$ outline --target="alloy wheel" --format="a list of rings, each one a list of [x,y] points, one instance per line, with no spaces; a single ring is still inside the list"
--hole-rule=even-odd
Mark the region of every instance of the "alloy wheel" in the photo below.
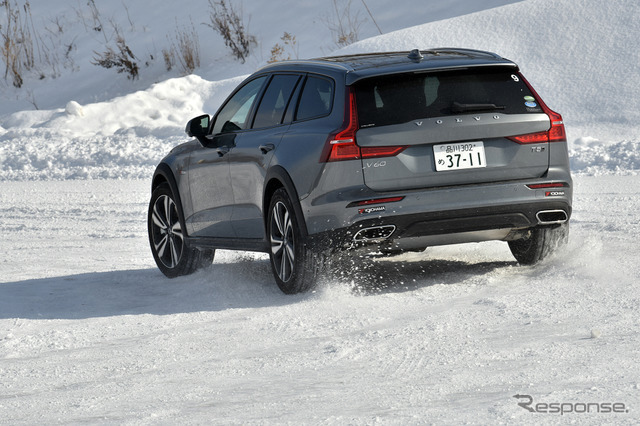
[[[158,257],[164,266],[171,269],[175,268],[181,259],[184,248],[184,237],[175,202],[168,195],[160,195],[156,200],[153,207],[152,216],[152,236],[153,246]]]
[[[274,267],[279,278],[284,282],[288,282],[293,274],[295,262],[295,241],[293,225],[290,213],[283,202],[279,201],[273,206],[272,211],[270,229],[271,250]]]

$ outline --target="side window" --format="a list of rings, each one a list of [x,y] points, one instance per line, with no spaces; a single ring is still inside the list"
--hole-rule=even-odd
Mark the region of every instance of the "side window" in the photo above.
[[[267,88],[258,108],[254,121],[253,128],[259,128],[277,125],[282,123],[283,117],[293,92],[299,79],[299,75],[275,75]]]
[[[248,127],[248,118],[253,104],[260,90],[266,79],[266,75],[255,79],[249,82],[236,92],[233,96],[222,108],[217,115],[212,130],[212,134],[225,133],[245,129]]]
[[[302,91],[296,116],[296,120],[301,120],[328,115],[331,111],[334,93],[334,86],[332,81],[327,79],[313,76],[309,76]]]

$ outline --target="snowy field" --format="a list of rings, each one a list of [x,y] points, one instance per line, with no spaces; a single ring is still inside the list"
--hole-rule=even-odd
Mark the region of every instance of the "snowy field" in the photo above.
[[[281,294],[272,280],[266,256],[218,251],[213,266],[193,276],[169,281],[157,270],[148,251],[144,225],[149,183],[141,181],[4,182],[0,190],[3,282],[0,286],[0,424],[102,423],[135,424],[251,423],[404,424],[427,422],[458,424],[541,423],[575,422],[629,424],[637,422],[640,403],[639,341],[640,271],[638,240],[640,233],[640,180],[629,176],[577,177],[571,242],[565,253],[537,267],[517,267],[504,243],[484,243],[429,249],[424,253],[355,263],[360,270],[324,282],[316,292],[291,297]],[[624,403],[630,413],[546,415],[530,413],[517,405],[516,394],[528,394],[541,403]]]
[[[568,134],[575,189],[570,241],[566,251],[536,267],[518,267],[504,242],[429,248],[424,252],[388,258],[352,259],[346,269],[324,279],[315,292],[288,297],[277,290],[266,255],[246,252],[217,251],[213,266],[190,277],[168,280],[156,268],[147,243],[146,214],[154,165],[175,145],[185,140],[183,129],[187,118],[214,110],[243,77],[265,62],[270,48],[286,30],[297,34],[301,58],[332,53],[330,34],[317,17],[332,10],[307,0],[285,7],[256,0],[244,0],[243,6],[262,45],[243,65],[232,60],[203,24],[197,23],[203,48],[201,68],[187,78],[163,71],[161,64],[152,63],[136,81],[89,64],[99,35],[84,34],[88,11],[76,0],[31,0],[34,21],[52,23],[57,15],[65,29],[61,46],[77,35],[72,66],[53,79],[30,76],[21,90],[0,82],[0,424],[424,424],[637,424],[640,420],[640,278],[640,55],[635,47],[640,37],[640,8],[635,0],[604,2],[598,0],[450,1],[398,1],[392,11],[383,0],[366,1],[384,34],[346,47],[344,52],[456,46],[492,50],[516,61],[550,106],[564,115]],[[105,22],[117,20],[136,51],[158,49],[185,6],[166,3],[150,13],[144,1],[128,0],[99,6]],[[369,20],[363,24],[362,36],[374,36],[376,29]],[[527,402],[527,394],[539,412],[534,414],[517,404]],[[282,27],[272,30],[277,14]]]

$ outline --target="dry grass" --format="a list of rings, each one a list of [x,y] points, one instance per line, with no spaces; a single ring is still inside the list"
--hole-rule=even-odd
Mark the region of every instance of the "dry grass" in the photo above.
[[[13,86],[20,88],[24,83],[23,74],[35,67],[35,61],[34,38],[32,37],[33,25],[31,17],[31,11],[29,2],[27,1],[20,7],[16,1],[4,0],[0,4],[5,9],[6,17],[6,22],[0,25],[0,34],[2,37],[2,43],[0,47],[0,54],[5,66],[4,78],[7,82],[10,78]]]
[[[194,28],[192,21],[190,28],[178,28],[177,24],[170,51],[163,50],[163,55],[168,71],[170,65],[175,63],[176,58],[183,75],[187,75],[192,74],[194,70],[200,66],[200,44],[198,35]]]
[[[208,0],[210,8],[210,23],[205,23],[223,37],[225,44],[232,52],[236,58],[244,63],[252,48],[257,45],[256,38],[246,32],[241,12],[236,11],[233,5],[227,5],[226,0]]]
[[[136,56],[133,53],[122,36],[117,33],[116,42],[117,51],[110,46],[107,45],[106,49],[103,53],[93,52],[97,55],[93,59],[92,64],[100,66],[107,69],[114,68],[116,69],[118,73],[123,73],[127,74],[127,78],[133,80],[139,77],[139,69]]]

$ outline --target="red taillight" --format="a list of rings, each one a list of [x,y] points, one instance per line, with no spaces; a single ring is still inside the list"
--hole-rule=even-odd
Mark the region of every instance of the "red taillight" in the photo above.
[[[360,148],[353,142],[335,142],[331,141],[332,145],[330,147],[330,152],[326,162],[330,162],[339,161],[361,159]]]
[[[535,133],[529,134],[509,137],[507,138],[518,143],[523,144],[544,143],[549,142],[549,131]]]
[[[537,100],[544,113],[548,115],[551,125],[548,131],[510,137],[508,139],[521,144],[541,143],[550,142],[566,142],[566,133],[562,117],[560,114],[553,111],[548,107],[529,83],[521,74],[520,76]]]
[[[549,142],[566,141],[566,134],[562,116],[559,114],[551,110],[541,101],[541,103],[546,114],[550,117],[551,123],[551,127],[548,133],[549,135]]]
[[[325,162],[352,160],[361,158],[360,147],[357,147],[355,135],[358,129],[357,108],[356,110],[355,95],[353,89],[349,88],[347,93],[345,109],[345,118],[342,127],[333,134],[328,137],[328,145],[329,153],[323,157]]]
[[[356,142],[356,133],[359,128],[355,96],[353,88],[349,88],[347,93],[343,126],[334,133],[329,136],[326,151],[329,151],[323,155],[324,162],[328,162],[386,157],[396,156],[406,148],[405,146],[359,147]]]

